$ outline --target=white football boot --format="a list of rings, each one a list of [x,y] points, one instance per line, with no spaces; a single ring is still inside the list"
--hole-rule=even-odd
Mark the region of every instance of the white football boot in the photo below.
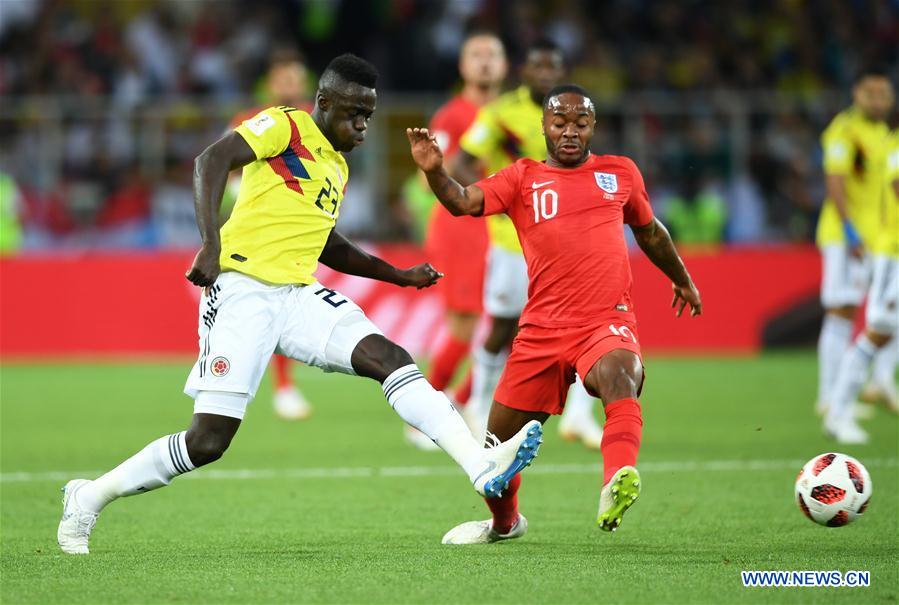
[[[867,444],[869,439],[868,435],[857,423],[854,417],[851,414],[842,418],[826,418],[824,425],[824,433],[841,444],[849,444],[860,445]]]
[[[68,482],[62,489],[63,493],[63,513],[58,528],[57,542],[64,553],[71,554],[89,554],[88,543],[91,532],[100,514],[84,510],[78,505],[75,495],[79,489],[91,481],[83,479],[77,479]]]
[[[500,442],[495,436],[488,432],[487,437],[494,445],[485,449],[482,470],[471,479],[475,489],[480,495],[488,498],[501,497],[510,480],[530,464],[537,455],[542,441],[542,424],[535,419],[526,424],[511,438],[504,442]]]
[[[640,494],[641,484],[639,472],[633,466],[624,466],[616,472],[610,480],[601,490],[597,520],[598,527],[603,530],[613,532],[617,530],[621,523],[624,514],[636,501]]]
[[[518,519],[508,533],[500,534],[493,530],[492,519],[481,521],[472,521],[460,524],[447,532],[442,539],[442,544],[451,545],[486,544],[504,540],[522,537],[528,530],[528,520],[520,513]]]
[[[273,399],[274,410],[279,417],[285,420],[304,420],[309,418],[312,413],[312,407],[298,389],[292,386],[286,386],[276,390]]]

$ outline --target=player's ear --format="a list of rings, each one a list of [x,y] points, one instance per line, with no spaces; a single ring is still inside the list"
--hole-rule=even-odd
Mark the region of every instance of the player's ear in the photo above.
[[[316,94],[315,101],[316,105],[322,112],[326,112],[330,110],[331,104],[331,100],[324,91],[319,90]]]

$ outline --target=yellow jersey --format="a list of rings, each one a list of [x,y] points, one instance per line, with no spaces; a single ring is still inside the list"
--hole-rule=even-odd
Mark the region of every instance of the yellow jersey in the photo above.
[[[335,150],[306,112],[288,107],[272,107],[241,123],[234,129],[250,146],[257,159],[243,168],[239,192],[231,216],[221,229],[222,250],[220,261],[223,270],[237,271],[271,284],[313,284],[319,256],[336,222],[348,179],[348,166],[343,156]]]
[[[847,212],[864,245],[870,248],[878,237],[880,202],[882,191],[884,161],[883,157],[884,143],[889,130],[886,124],[869,120],[857,109],[852,107],[838,114],[823,133],[821,139],[823,150],[823,167],[825,175],[839,175],[845,177]],[[816,239],[819,246],[845,242],[843,226],[833,200],[827,198],[824,203],[818,223]]]
[[[460,140],[460,148],[483,162],[490,175],[522,158],[528,158],[540,161],[546,158],[546,147],[542,129],[542,107],[534,102],[527,87],[523,86],[504,94],[480,109],[474,121]],[[492,244],[507,250],[523,253],[512,220],[504,213],[487,217],[488,233]]]
[[[872,251],[877,254],[887,255],[899,259],[899,201],[894,184],[899,178],[899,128],[891,132],[887,142],[884,181],[884,191],[882,199],[881,216],[881,229],[878,239]]]

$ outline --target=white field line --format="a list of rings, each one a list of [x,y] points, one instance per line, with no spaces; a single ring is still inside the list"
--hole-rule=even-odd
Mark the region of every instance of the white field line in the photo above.
[[[203,469],[189,474],[184,478],[203,480],[308,479],[374,478],[393,477],[427,477],[461,475],[461,470],[453,466],[405,466],[401,467],[342,467],[259,469]],[[640,471],[650,474],[696,472],[799,470],[806,461],[797,459],[759,459],[755,460],[727,460],[646,462],[638,464]],[[84,471],[9,472],[0,474],[0,483],[19,483],[64,481],[78,477],[97,477],[105,471]],[[542,464],[538,461],[525,472],[529,474],[562,475],[600,474],[601,466],[598,462],[593,464]],[[899,458],[873,458],[863,462],[869,468],[899,467]]]

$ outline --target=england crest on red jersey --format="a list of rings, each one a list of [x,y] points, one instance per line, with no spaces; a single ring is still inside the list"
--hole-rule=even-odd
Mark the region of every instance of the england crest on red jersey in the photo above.
[[[594,172],[596,182],[600,189],[608,193],[616,193],[618,189],[617,175],[603,172]]]

